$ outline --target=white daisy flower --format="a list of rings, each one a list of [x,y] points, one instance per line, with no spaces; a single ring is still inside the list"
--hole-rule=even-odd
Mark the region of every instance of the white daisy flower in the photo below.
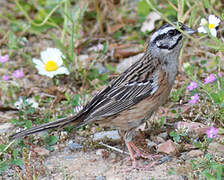
[[[41,52],[41,60],[34,58],[32,60],[40,75],[45,75],[51,78],[52,78],[56,75],[61,74],[69,74],[69,72],[67,68],[63,66],[63,62],[62,58],[65,58],[61,51],[59,49],[53,48],[47,48],[46,50]]]
[[[219,18],[214,15],[209,15],[208,22],[206,19],[202,18],[201,21],[199,29],[198,27],[198,32],[203,33],[207,33],[207,31],[206,27],[208,28],[212,36],[216,37],[217,35],[216,27],[218,26],[221,21]]]

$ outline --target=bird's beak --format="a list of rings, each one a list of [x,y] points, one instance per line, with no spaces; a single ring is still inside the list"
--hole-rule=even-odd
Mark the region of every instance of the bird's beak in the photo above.
[[[196,32],[196,31],[186,26],[185,26],[181,28],[183,29],[182,30],[186,32],[188,34],[192,34]]]

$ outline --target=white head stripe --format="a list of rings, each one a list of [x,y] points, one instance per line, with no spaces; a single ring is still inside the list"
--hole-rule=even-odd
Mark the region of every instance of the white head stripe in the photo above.
[[[170,27],[165,27],[165,28],[157,31],[153,34],[150,41],[153,42],[151,41],[155,41],[154,40],[158,35],[165,34],[169,31],[173,29],[176,29],[172,26],[168,26]]]

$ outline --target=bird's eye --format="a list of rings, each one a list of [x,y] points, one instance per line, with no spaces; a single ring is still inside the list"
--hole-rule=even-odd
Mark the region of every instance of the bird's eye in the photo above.
[[[177,31],[175,30],[171,30],[167,33],[171,36],[175,36],[177,33]]]

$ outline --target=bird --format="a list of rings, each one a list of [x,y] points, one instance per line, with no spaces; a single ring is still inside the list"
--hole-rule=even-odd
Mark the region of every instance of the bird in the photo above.
[[[68,117],[58,119],[54,121],[15,133],[9,137],[11,140],[24,137],[32,134],[50,129],[63,127],[69,124],[74,126],[75,129],[90,123],[96,123],[108,127],[115,127],[125,134],[123,138],[129,152],[133,168],[137,168],[138,166],[136,158],[136,154],[145,157],[141,150],[134,144],[133,139],[136,134],[136,128],[138,127],[148,120],[157,109],[166,102],[171,90],[178,72],[179,55],[183,44],[184,36],[183,32],[189,34],[193,34],[195,31],[182,23],[178,22],[174,22],[174,26],[168,23],[164,24],[153,33],[150,40],[148,41],[146,49],[143,56],[136,62],[128,68],[116,78],[111,81],[108,86],[99,92],[84,106],[82,110],[75,115]],[[178,29],[182,29],[181,33]]]

